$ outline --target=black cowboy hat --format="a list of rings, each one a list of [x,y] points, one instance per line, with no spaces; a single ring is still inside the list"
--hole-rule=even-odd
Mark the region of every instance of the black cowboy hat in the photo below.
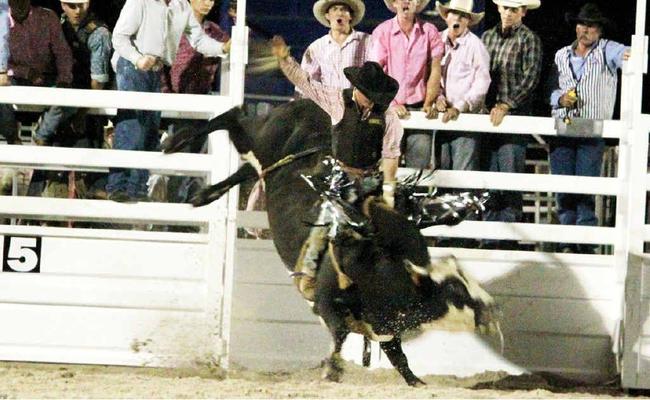
[[[574,25],[578,23],[595,24],[599,25],[602,28],[609,26],[610,22],[608,18],[604,15],[596,3],[587,3],[582,6],[577,14],[573,13],[566,13],[565,18],[568,23]]]
[[[396,80],[384,73],[382,67],[376,62],[367,61],[360,67],[350,67],[344,68],[344,73],[353,86],[377,105],[387,107],[394,98],[398,91],[399,85]]]

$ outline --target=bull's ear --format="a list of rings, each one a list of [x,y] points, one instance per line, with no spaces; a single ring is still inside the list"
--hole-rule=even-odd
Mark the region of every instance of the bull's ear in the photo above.
[[[411,279],[416,286],[420,286],[422,278],[428,278],[429,274],[427,268],[419,266],[413,263],[410,260],[406,259],[404,261],[404,265],[411,278]]]

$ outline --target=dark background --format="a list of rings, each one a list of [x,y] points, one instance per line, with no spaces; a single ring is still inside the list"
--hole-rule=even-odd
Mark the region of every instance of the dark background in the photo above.
[[[292,47],[292,54],[299,59],[306,47],[314,40],[327,33],[327,29],[318,23],[313,16],[312,9],[315,0],[280,1],[276,0],[248,0],[247,5],[248,22],[256,39],[262,39],[273,34],[281,34]],[[549,78],[555,51],[575,40],[575,27],[566,23],[565,16],[566,12],[577,11],[587,0],[542,0],[542,5],[539,9],[530,11],[523,21],[541,37],[544,48],[544,65],[541,82],[537,90],[537,104],[536,111],[538,115],[549,115],[549,108],[546,104],[551,85]],[[636,1],[632,0],[615,1],[594,0],[612,21],[611,28],[605,33],[604,37],[629,45],[634,31],[636,10]],[[291,95],[293,91],[292,86],[278,74],[270,76],[250,78],[246,84],[248,93]],[[366,0],[366,16],[356,29],[370,33],[381,22],[394,16],[385,6],[383,0]],[[91,0],[91,8],[112,27],[124,0]],[[481,11],[487,6],[485,19],[476,29],[477,34],[497,24],[499,20],[496,5],[490,0],[475,0],[475,11]],[[210,18],[218,22],[226,9],[229,0],[223,0],[216,5]],[[32,4],[46,6],[60,13],[60,2],[51,0],[32,0]],[[650,96],[650,90],[646,76],[644,87],[644,112],[650,112],[650,106],[647,100]],[[435,1],[431,1],[424,11],[435,9]],[[423,13],[424,18],[433,18]],[[645,19],[650,20],[648,14]],[[646,36],[648,31],[646,23]]]

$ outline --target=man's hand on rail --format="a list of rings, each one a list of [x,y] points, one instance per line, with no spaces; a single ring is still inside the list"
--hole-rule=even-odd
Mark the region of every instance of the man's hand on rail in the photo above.
[[[224,55],[225,54],[229,54],[231,48],[231,44],[232,40],[230,38],[228,41],[224,43],[223,48]]]
[[[410,112],[408,111],[404,105],[394,105],[393,108],[400,119],[405,119],[409,117],[410,116]]]
[[[441,95],[437,98],[435,106],[438,112],[445,112],[447,109],[447,102],[444,96]]]
[[[143,55],[137,60],[136,65],[136,66],[138,70],[147,71],[151,70],[156,64],[158,60],[154,57],[150,55]]]
[[[276,35],[271,39],[271,51],[273,56],[279,59],[286,59],[289,55],[289,48],[284,40],[282,36]]]
[[[493,125],[494,126],[498,126],[502,123],[503,119],[508,112],[509,107],[505,104],[501,103],[499,103],[493,107],[490,113],[490,121]]]
[[[11,84],[11,82],[8,76],[7,72],[1,72],[0,75],[0,86],[10,86]]]
[[[424,112],[426,118],[429,119],[437,119],[438,117],[438,111],[433,103],[430,105],[426,104],[423,107],[422,111]]]
[[[453,121],[457,120],[458,116],[459,116],[460,112],[457,108],[451,107],[447,109],[442,118],[442,122],[445,123],[450,122],[448,121]]]

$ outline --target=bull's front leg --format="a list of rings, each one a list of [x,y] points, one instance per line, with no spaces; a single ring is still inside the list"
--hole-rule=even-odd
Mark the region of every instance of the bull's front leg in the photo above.
[[[324,365],[323,378],[333,382],[340,382],[344,370],[343,365],[343,361],[341,355],[342,346],[350,332],[344,320],[344,311],[340,309],[337,305],[328,301],[324,303],[322,300],[316,305],[318,313],[323,319],[328,328],[333,339],[333,348],[330,356],[324,360]]]
[[[236,172],[224,180],[216,184],[202,189],[193,196],[189,201],[196,207],[206,205],[217,200],[229,191],[233,187],[248,180],[258,178],[258,171],[250,163],[246,163],[239,168]]]
[[[408,385],[416,387],[425,385],[426,384],[414,374],[409,367],[407,358],[402,349],[400,337],[395,337],[390,341],[384,342],[380,342],[380,346],[381,348],[387,356],[391,363],[398,371],[406,381]]]

